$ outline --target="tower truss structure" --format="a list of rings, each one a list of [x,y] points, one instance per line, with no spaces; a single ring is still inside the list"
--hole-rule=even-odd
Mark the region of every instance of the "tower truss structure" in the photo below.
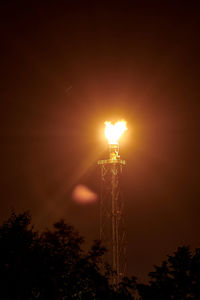
[[[101,187],[100,210],[100,239],[107,250],[104,256],[104,261],[110,264],[115,273],[113,274],[112,281],[113,284],[117,284],[125,275],[126,269],[126,234],[124,220],[124,205],[122,197],[122,189],[121,184],[122,174],[122,170],[125,164],[125,160],[121,160],[119,154],[119,144],[109,144],[109,159],[105,160],[99,160],[98,163],[100,167],[101,173]]]

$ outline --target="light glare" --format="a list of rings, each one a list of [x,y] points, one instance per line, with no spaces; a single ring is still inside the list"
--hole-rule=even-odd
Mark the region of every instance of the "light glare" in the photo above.
[[[111,122],[106,121],[104,124],[105,124],[105,135],[107,139],[109,144],[118,144],[118,141],[122,134],[127,130],[126,121],[122,120],[117,122],[113,125]]]
[[[77,203],[84,204],[91,203],[97,200],[97,194],[95,193],[90,189],[86,186],[81,184],[78,184],[74,189],[72,193],[72,197]]]

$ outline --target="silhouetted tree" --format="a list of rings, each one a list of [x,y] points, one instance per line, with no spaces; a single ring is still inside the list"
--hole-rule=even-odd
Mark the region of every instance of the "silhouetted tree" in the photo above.
[[[0,280],[1,284],[0,293],[0,299],[5,300],[19,300],[46,299],[50,300],[79,299],[134,299],[133,294],[136,285],[135,278],[130,279],[126,278],[115,289],[110,283],[110,277],[112,273],[109,269],[103,268],[102,260],[102,256],[105,250],[96,240],[88,252],[84,252],[82,248],[84,240],[73,228],[62,220],[54,224],[53,230],[47,230],[41,234],[35,231],[31,223],[31,218],[29,214],[25,213],[17,215],[14,212],[9,219],[0,228]]]
[[[176,252],[172,256],[168,256],[167,260],[163,261],[162,266],[155,266],[155,271],[149,273],[150,279],[149,284],[138,284],[137,287],[142,300],[168,300],[172,299],[179,300],[200,300],[200,249],[196,249],[193,253],[188,246],[184,246],[178,248]]]

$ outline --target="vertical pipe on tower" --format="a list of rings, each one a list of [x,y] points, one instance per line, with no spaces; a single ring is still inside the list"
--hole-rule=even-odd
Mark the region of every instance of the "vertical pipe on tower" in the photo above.
[[[99,160],[98,163],[101,169],[101,188],[100,211],[100,239],[102,243],[107,249],[107,255],[105,255],[104,261],[110,264],[112,268],[115,272],[112,278],[112,282],[114,285],[120,282],[121,278],[125,276],[126,268],[126,256],[125,251],[126,249],[124,221],[122,200],[121,185],[121,177],[122,169],[125,164],[125,161],[120,159],[119,152],[119,144],[110,144],[109,147],[109,159],[105,160]]]

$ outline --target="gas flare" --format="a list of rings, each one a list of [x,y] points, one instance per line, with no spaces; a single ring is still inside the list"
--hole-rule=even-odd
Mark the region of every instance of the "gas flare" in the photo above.
[[[119,121],[114,124],[111,124],[113,123],[107,121],[103,124],[105,124],[105,132],[106,140],[107,138],[109,144],[118,144],[118,141],[122,134],[127,130],[126,121],[122,120],[120,121]]]

